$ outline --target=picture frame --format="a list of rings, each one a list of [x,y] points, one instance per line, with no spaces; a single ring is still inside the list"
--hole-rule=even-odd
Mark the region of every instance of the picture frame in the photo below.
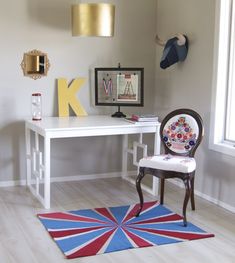
[[[144,68],[123,68],[119,67],[117,68],[95,68],[95,105],[99,105],[104,106],[108,105],[113,106],[143,106],[144,102]]]

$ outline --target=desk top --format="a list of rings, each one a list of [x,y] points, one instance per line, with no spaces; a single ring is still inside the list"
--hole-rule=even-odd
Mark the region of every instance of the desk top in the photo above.
[[[129,132],[124,129],[132,130],[135,134],[135,130],[137,133],[145,128],[148,130],[156,130],[156,127],[160,126],[159,122],[154,123],[152,122],[147,122],[131,123],[122,118],[115,118],[105,115],[89,115],[91,116],[77,117],[44,117],[41,121],[37,121],[27,120],[26,123],[26,127],[32,129],[40,134],[45,135],[45,133],[54,132],[69,132],[76,131],[81,133],[82,131],[87,132],[91,132],[95,135],[110,134],[124,134]],[[112,130],[117,132],[105,132],[105,130]],[[96,130],[103,130],[103,132],[99,132]]]

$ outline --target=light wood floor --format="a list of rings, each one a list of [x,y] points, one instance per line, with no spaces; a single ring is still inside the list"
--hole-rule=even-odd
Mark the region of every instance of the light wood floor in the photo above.
[[[211,238],[146,248],[134,249],[95,256],[69,260],[65,259],[63,255],[37,218],[35,214],[48,211],[42,208],[40,204],[30,193],[26,187],[21,186],[17,187],[0,188],[0,263],[51,263],[71,262],[88,263],[113,263],[119,262],[138,263],[142,262],[151,263],[160,263],[164,262],[177,263],[189,262],[212,263],[235,263],[235,215],[225,210],[199,198],[196,198],[196,211],[192,212],[190,206],[188,208],[188,220],[207,231],[215,234],[215,238]],[[108,206],[115,206],[138,203],[138,198],[134,186],[118,178],[112,179],[102,179],[76,182],[58,183],[52,183],[52,206],[51,211],[63,211]],[[166,184],[165,205],[177,213],[181,213],[181,206],[183,198],[183,190],[170,184]],[[156,200],[153,196],[145,193],[145,201]]]

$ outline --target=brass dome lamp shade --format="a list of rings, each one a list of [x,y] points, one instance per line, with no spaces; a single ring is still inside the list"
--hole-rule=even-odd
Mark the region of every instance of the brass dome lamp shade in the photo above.
[[[105,3],[81,3],[72,5],[72,36],[95,36],[110,37],[114,35],[114,28],[115,10],[115,6],[111,4]]]

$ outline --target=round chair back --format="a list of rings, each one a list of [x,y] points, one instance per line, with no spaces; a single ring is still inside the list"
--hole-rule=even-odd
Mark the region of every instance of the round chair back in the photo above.
[[[188,156],[193,157],[197,148],[201,141],[204,133],[202,119],[198,113],[190,109],[178,109],[169,113],[163,120],[161,124],[160,131],[160,136],[166,153],[177,155]]]

